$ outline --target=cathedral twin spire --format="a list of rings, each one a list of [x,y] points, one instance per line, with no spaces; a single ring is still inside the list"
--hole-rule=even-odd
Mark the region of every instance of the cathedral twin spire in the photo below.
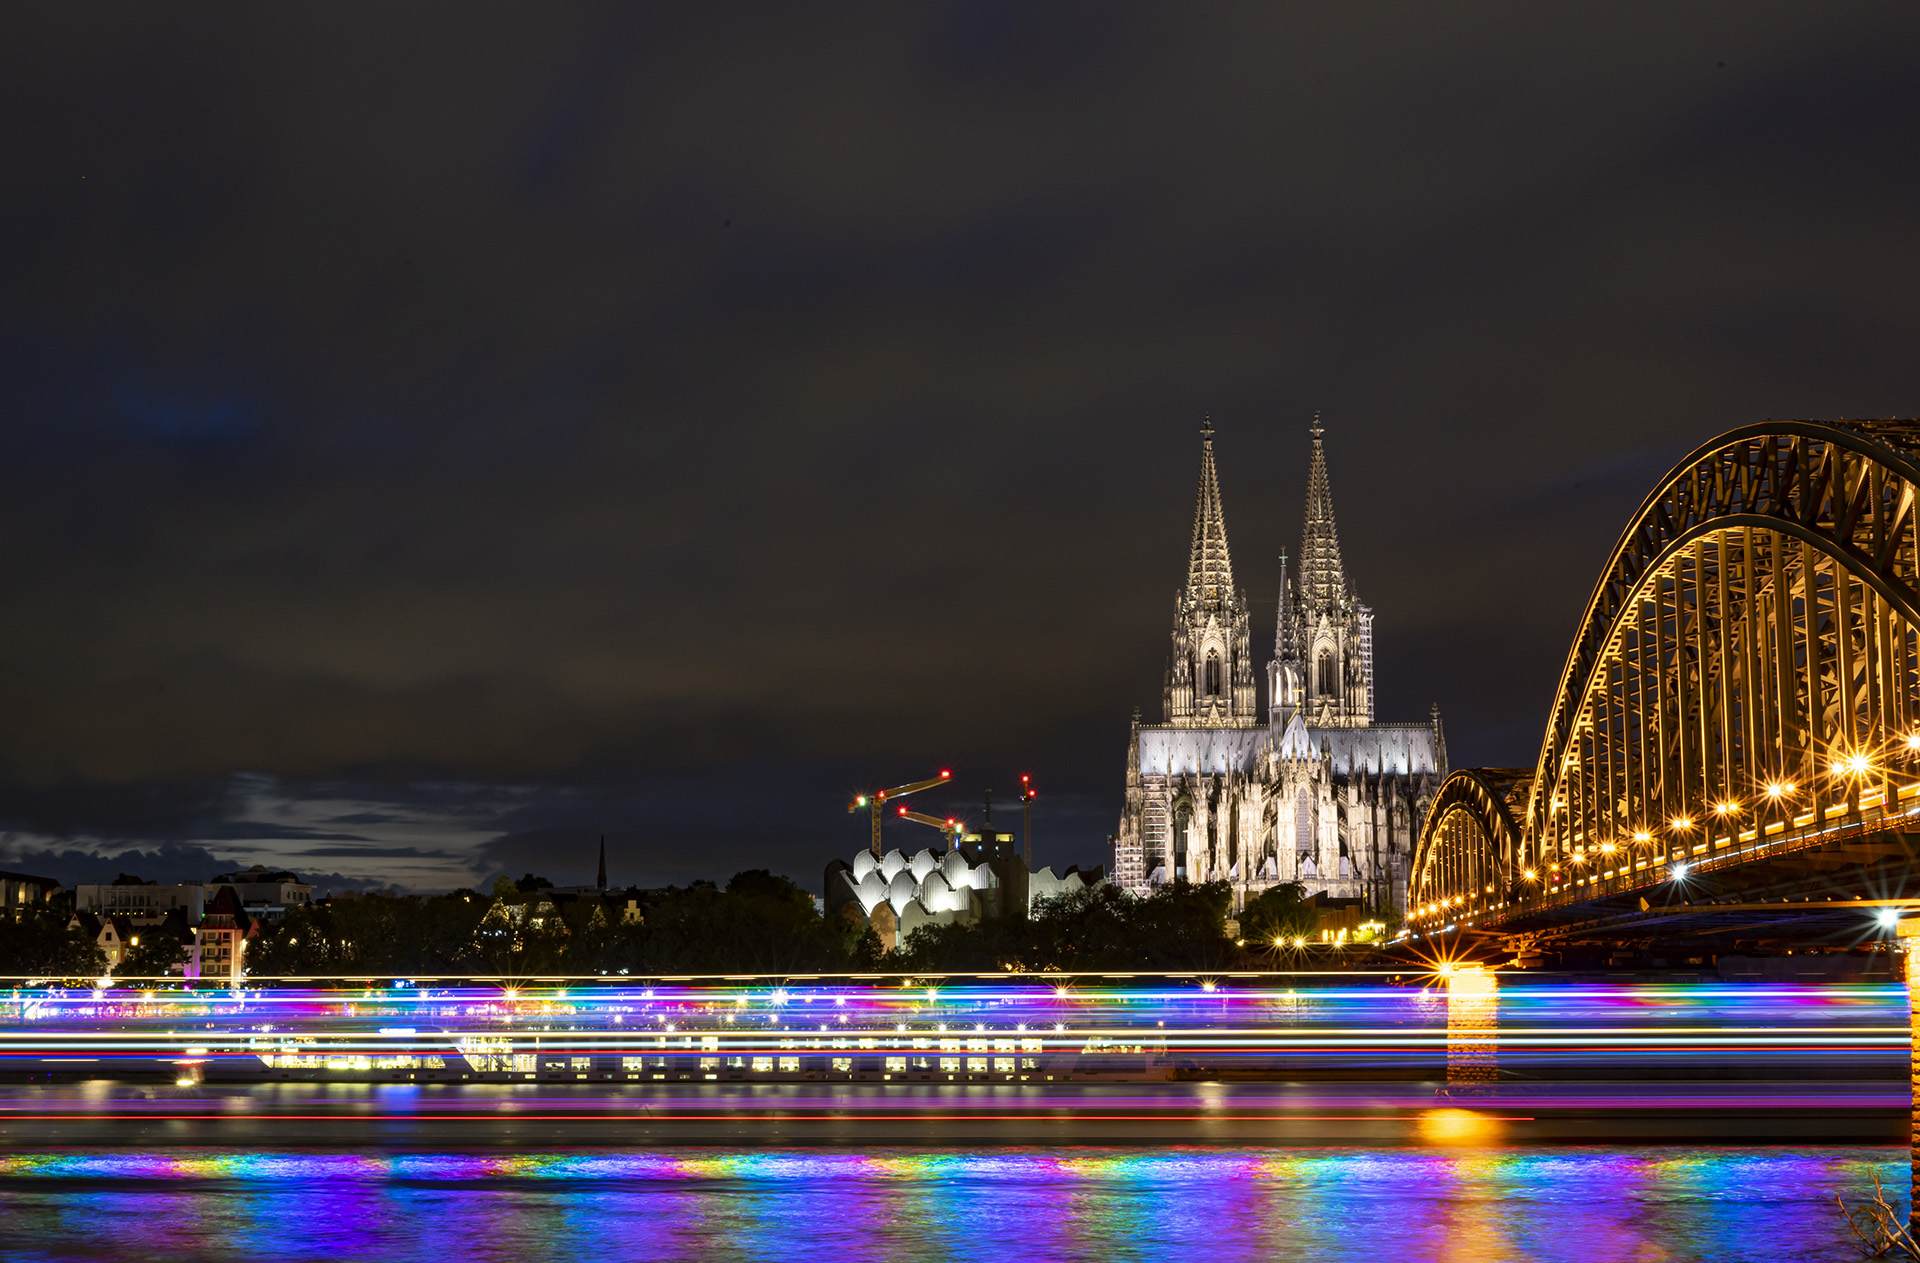
[[[1341,557],[1322,437],[1325,431],[1316,412],[1311,430],[1312,448],[1302,538],[1299,592],[1309,608],[1341,609],[1352,597]],[[1233,573],[1213,445],[1214,430],[1208,416],[1201,430],[1203,447],[1187,584],[1188,600],[1212,608],[1231,601],[1234,593]],[[1283,606],[1286,587],[1286,555],[1281,553]]]
[[[1251,727],[1258,724],[1247,605],[1234,584],[1209,418],[1202,426],[1203,450],[1187,585],[1177,598],[1164,704],[1166,724],[1188,727]]]
[[[1302,536],[1299,589],[1306,604],[1313,611],[1343,608],[1352,597],[1342,564],[1322,437],[1324,430],[1317,412],[1311,429],[1312,449]]]
[[[1275,661],[1270,673],[1270,719],[1280,723],[1300,712],[1310,725],[1329,727],[1364,727],[1373,720],[1372,612],[1353,593],[1341,557],[1323,441],[1324,429],[1316,412],[1311,430],[1312,444],[1297,586],[1290,589],[1283,574]]]
[[[1304,604],[1314,611],[1343,609],[1353,598],[1341,556],[1323,442],[1324,429],[1317,412],[1310,430],[1312,445],[1302,537],[1298,591]],[[1202,425],[1202,457],[1186,591],[1189,601],[1212,609],[1232,601],[1234,594],[1233,574],[1213,444],[1214,429],[1208,416]],[[1276,644],[1277,653],[1285,650],[1284,640],[1294,622],[1286,596],[1288,588],[1287,559],[1284,550],[1279,557],[1282,562],[1280,612]]]
[[[1235,592],[1222,503],[1212,442],[1214,431],[1209,417],[1202,423],[1203,452],[1191,548],[1187,596],[1190,603],[1206,608],[1218,608],[1232,601]]]
[[[1271,723],[1305,710],[1311,723],[1364,724],[1371,719],[1371,613],[1353,597],[1341,558],[1318,413],[1310,432],[1313,440],[1297,587],[1288,581],[1287,558],[1283,552],[1274,659],[1269,673]],[[1179,726],[1245,726],[1257,723],[1245,600],[1235,588],[1214,451],[1210,417],[1202,425],[1202,458],[1186,587],[1178,602],[1167,681],[1165,722]]]

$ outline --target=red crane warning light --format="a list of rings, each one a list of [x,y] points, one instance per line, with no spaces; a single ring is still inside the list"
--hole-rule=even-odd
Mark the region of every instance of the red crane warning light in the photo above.
[[[864,808],[869,810],[871,817],[871,847],[873,856],[877,859],[882,855],[881,842],[881,804],[889,799],[895,799],[946,783],[952,776],[950,769],[942,769],[936,777],[880,791],[856,795],[849,804],[848,811],[852,813]]]
[[[910,810],[903,807],[900,811],[900,815],[907,819],[933,827],[941,831],[949,851],[957,848],[963,828],[955,817],[942,818]]]
[[[1021,792],[1018,799],[1023,806],[1024,841],[1023,846],[1025,863],[1031,872],[1033,864],[1031,821],[1031,803],[1038,794],[1031,782],[1032,778],[1028,773],[1020,776]]]

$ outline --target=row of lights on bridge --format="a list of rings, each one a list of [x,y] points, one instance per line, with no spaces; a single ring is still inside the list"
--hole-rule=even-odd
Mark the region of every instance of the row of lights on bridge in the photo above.
[[[1872,757],[1860,750],[1837,757],[1830,766],[1831,774],[1840,779],[1864,780],[1879,770]],[[1457,915],[1456,911],[1480,911],[1478,904],[1468,909],[1466,896],[1453,896],[1414,910],[1408,918],[1413,921],[1428,920],[1438,916]],[[1798,792],[1798,784],[1789,780],[1771,780],[1761,787],[1761,794],[1770,804],[1791,800]],[[1743,803],[1727,798],[1712,805],[1715,817],[1724,820],[1738,817],[1744,810]],[[1671,819],[1668,824],[1673,832],[1690,832],[1696,825],[1691,816],[1681,815]],[[1633,846],[1647,845],[1654,840],[1651,830],[1638,829],[1631,835]],[[1920,755],[1920,733],[1913,733],[1903,740],[1907,751]],[[1599,844],[1598,851],[1607,857],[1616,854],[1620,848],[1615,841]],[[1685,862],[1674,865],[1670,875],[1672,880],[1684,879],[1689,869]],[[1523,881],[1539,882],[1538,869],[1529,868],[1523,871]],[[1586,850],[1575,850],[1573,863],[1584,864],[1589,860]],[[1549,866],[1549,871],[1558,872],[1558,863]],[[1486,893],[1492,893],[1493,887],[1488,885]]]

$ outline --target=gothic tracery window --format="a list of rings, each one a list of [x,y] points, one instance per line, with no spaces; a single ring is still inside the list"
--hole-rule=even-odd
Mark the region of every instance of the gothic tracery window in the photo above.
[[[1205,693],[1209,696],[1218,696],[1221,691],[1220,663],[1217,651],[1209,650],[1205,667]]]
[[[1329,650],[1323,650],[1318,659],[1318,692],[1325,697],[1338,693],[1336,671],[1334,655]]]

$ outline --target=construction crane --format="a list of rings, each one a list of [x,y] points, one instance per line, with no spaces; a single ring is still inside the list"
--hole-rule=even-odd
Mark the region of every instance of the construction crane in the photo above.
[[[958,847],[960,837],[964,826],[954,817],[942,818],[910,810],[903,805],[897,810],[900,817],[933,827],[941,831],[946,837],[948,850],[952,851]]]
[[[1032,871],[1033,859],[1031,822],[1031,804],[1037,794],[1031,783],[1031,776],[1023,773],[1020,778],[1022,790],[1017,800],[1023,804],[1024,822],[1024,858],[1029,871]]]
[[[947,783],[951,778],[951,771],[943,769],[936,777],[872,793],[858,795],[848,805],[849,814],[867,808],[871,814],[871,847],[874,858],[879,859],[883,855],[881,839],[881,811],[883,803]]]

